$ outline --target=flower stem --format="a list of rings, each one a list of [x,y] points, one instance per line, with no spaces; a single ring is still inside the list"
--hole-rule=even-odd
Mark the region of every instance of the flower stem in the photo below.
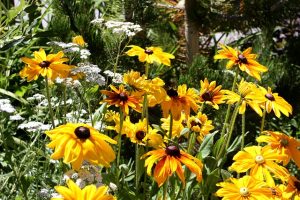
[[[122,130],[122,129],[124,117],[123,116],[123,112],[121,108],[120,109],[120,126],[118,140],[118,148],[117,163],[117,168],[119,168],[120,161],[121,147]]]
[[[171,112],[169,113],[170,117],[170,124],[169,133],[168,140],[169,138],[168,144],[170,144],[172,136],[172,131],[173,121],[173,117]]]
[[[139,153],[140,155],[139,150],[139,146],[136,142],[135,147],[135,154],[136,152],[135,156],[136,154],[135,159],[135,169],[136,177],[135,182],[136,190],[136,194],[140,193],[139,192],[139,178],[140,176],[139,171],[140,157]]]
[[[227,110],[224,123],[222,129],[221,133],[221,137],[223,137],[227,128],[228,124],[229,117],[230,115],[230,111],[231,105],[229,104],[227,108]],[[235,69],[235,74],[232,86],[231,91],[234,91],[235,90],[238,74],[238,67],[236,71]]]
[[[46,94],[48,102],[49,112],[50,110],[50,115],[52,123],[52,128],[55,128],[54,117],[53,111],[51,103],[50,93],[49,89],[49,85],[47,76],[46,75],[45,80]]]
[[[66,115],[67,109],[66,100],[66,96],[67,90],[66,92],[67,88],[66,85],[63,85],[63,99],[64,103],[63,114],[63,122],[65,125],[66,121]]]
[[[242,151],[244,147],[245,137],[245,114],[246,113],[242,114],[242,132],[241,145],[241,149]]]
[[[262,121],[261,122],[260,133],[262,133],[264,129],[265,120],[266,112],[266,107],[263,112]]]
[[[168,177],[163,186],[163,200],[167,200],[168,194],[168,190],[167,192],[169,179]]]

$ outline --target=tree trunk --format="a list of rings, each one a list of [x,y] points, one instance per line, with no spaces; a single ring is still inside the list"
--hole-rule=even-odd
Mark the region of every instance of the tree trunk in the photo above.
[[[185,36],[186,40],[187,60],[187,64],[190,65],[193,61],[193,59],[198,52],[199,48],[199,29],[198,25],[196,21],[195,10],[194,10],[196,6],[196,0],[185,0],[185,4],[184,2],[185,8]]]

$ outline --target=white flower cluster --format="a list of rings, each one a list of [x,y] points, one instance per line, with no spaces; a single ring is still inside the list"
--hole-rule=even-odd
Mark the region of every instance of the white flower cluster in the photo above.
[[[50,124],[44,124],[40,122],[34,121],[28,121],[30,122],[20,124],[18,127],[18,129],[25,129],[27,131],[32,132],[41,131],[50,130],[51,126]]]
[[[137,24],[135,24],[131,22],[127,22],[113,21],[113,20],[104,22],[104,19],[96,19],[91,22],[91,23],[97,25],[97,26],[101,26],[104,25],[107,29],[111,29],[113,33],[120,34],[124,34],[129,37],[132,37],[142,30],[141,26]]]
[[[10,100],[8,99],[0,99],[0,112],[12,113],[16,111],[15,109],[11,104]]]
[[[14,115],[13,115],[8,118],[12,121],[19,121],[24,120],[24,118],[18,114]]]
[[[123,83],[123,78],[122,74],[116,73],[113,72],[109,70],[105,70],[103,73],[107,75],[107,76],[112,78],[112,82],[116,83],[118,84]]]
[[[31,97],[29,97],[28,96],[27,101],[41,101],[45,99],[45,96],[41,94],[37,93],[38,94],[35,94]]]
[[[87,62],[85,63],[78,63],[78,67],[73,69],[71,72],[71,74],[75,75],[78,73],[83,73],[85,74],[85,78],[87,82],[96,83],[99,85],[105,85],[105,79],[102,75],[98,74],[101,72],[100,68],[96,65]]]
[[[87,111],[83,109],[80,112],[76,110],[77,111],[73,111],[66,114],[66,120],[69,122],[78,123],[76,122],[85,123],[86,121],[86,120],[80,117],[83,117],[86,113],[87,115]]]
[[[55,46],[62,48],[64,53],[78,53],[80,54],[80,58],[86,60],[91,54],[89,50],[87,49],[81,48],[78,44],[72,43],[67,43],[55,41],[52,41],[47,43],[48,45]]]
[[[68,87],[73,88],[77,88],[81,86],[81,84],[79,80],[75,80],[71,78],[63,78],[57,77],[55,80],[56,83],[58,84],[62,84],[62,83],[66,85]]]
[[[70,170],[64,174],[64,180],[72,179],[80,188],[84,188],[86,185],[95,184],[97,188],[98,187],[104,184],[102,182],[102,177],[100,173],[100,169],[98,166],[90,165],[86,163],[85,163],[78,172],[73,171],[75,170]]]

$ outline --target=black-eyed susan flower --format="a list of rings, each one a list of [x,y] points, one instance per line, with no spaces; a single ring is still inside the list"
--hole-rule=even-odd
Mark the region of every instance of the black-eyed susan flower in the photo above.
[[[162,48],[158,47],[147,47],[144,49],[138,46],[134,45],[130,45],[131,49],[126,52],[127,55],[130,56],[138,56],[139,61],[142,62],[146,62],[151,64],[155,62],[159,64],[163,64],[169,66],[171,65],[171,63],[170,59],[174,59],[175,58],[174,55],[173,55],[169,53],[163,52]]]
[[[240,114],[244,114],[246,110],[247,105],[249,105],[255,112],[261,116],[262,116],[262,111],[260,105],[264,101],[264,97],[262,93],[260,91],[255,84],[241,80],[241,81],[238,85],[238,89],[237,93],[227,90],[224,91],[225,95],[225,101],[226,99],[228,104],[234,104],[240,102],[239,113]]]
[[[190,130],[196,133],[197,133],[197,139],[200,143],[206,135],[209,134],[210,131],[214,129],[214,127],[212,124],[212,120],[208,120],[208,116],[200,112],[198,112],[196,116],[192,116],[188,119],[187,124],[188,128],[190,128]]]
[[[185,128],[186,124],[186,120],[187,121],[184,114],[182,113],[181,112],[181,116],[179,120],[173,120],[172,123],[172,138],[176,137],[180,137],[180,135],[181,131]],[[162,124],[161,123],[161,128],[168,132],[165,134],[168,136],[169,136],[170,126],[170,116],[169,114],[168,118],[161,118]]]
[[[56,54],[52,54],[46,55],[45,51],[41,48],[39,51],[35,51],[34,54],[34,58],[32,58],[22,57],[21,59],[26,65],[19,73],[22,78],[27,78],[27,81],[37,80],[38,76],[40,75],[44,77],[46,77],[51,80],[53,80],[57,77],[59,77],[64,78],[68,76],[70,71],[70,70],[74,67],[63,63],[68,61],[68,58],[63,58],[64,54],[62,51],[61,51]]]
[[[82,36],[80,35],[76,36],[72,38],[72,43],[78,44],[79,46],[84,47],[86,43],[85,42]]]
[[[286,181],[289,175],[288,170],[276,163],[281,162],[286,159],[286,155],[280,155],[269,147],[267,146],[263,147],[259,146],[251,146],[246,148],[245,146],[244,151],[240,151],[233,157],[234,163],[230,166],[230,170],[233,170],[239,173],[245,172],[250,169],[250,175],[257,179],[262,181],[266,181],[270,185],[274,185],[274,181],[272,177],[271,173],[282,180]]]
[[[269,188],[267,188],[267,184],[263,181],[257,180],[251,176],[245,176],[243,177],[238,179],[234,178],[230,178],[228,181],[219,183],[218,182],[217,186],[222,187],[216,191],[216,196],[222,197],[222,200],[269,200],[271,195],[271,192]]]
[[[118,89],[112,85],[110,85],[110,87],[112,90],[113,91],[101,90],[101,93],[107,95],[107,98],[103,100],[111,105],[115,105],[116,107],[120,107],[125,114],[128,115],[129,113],[129,107],[139,112],[141,111],[140,103],[141,101],[140,97],[132,95],[127,91],[126,90],[123,85],[120,85]]]
[[[115,159],[115,154],[112,147],[107,143],[116,144],[116,141],[105,135],[100,133],[95,129],[87,124],[79,123],[74,124],[72,123],[67,123],[45,133],[49,136],[52,141],[46,146],[54,150],[54,152],[51,156],[52,159],[57,160],[63,158],[63,163],[71,164],[73,169],[77,170],[82,166],[83,161],[87,161],[92,164],[99,165],[103,165],[109,167],[111,162]]]
[[[55,186],[55,190],[59,193],[61,197],[54,197],[50,199],[53,200],[116,200],[116,198],[108,193],[108,187],[106,186],[101,186],[97,188],[95,185],[89,185],[85,187],[82,189],[78,186],[70,179],[67,180],[67,186],[69,187],[61,186]]]
[[[300,180],[299,180],[294,176],[290,176],[288,180],[287,186],[282,195],[283,198],[290,200],[300,200]]]
[[[224,91],[220,89],[223,87],[221,85],[217,86],[216,85],[216,81],[212,81],[210,84],[206,77],[204,81],[201,80],[200,83],[200,92],[199,99],[200,103],[203,103],[211,105],[213,108],[218,109],[219,109],[218,103],[219,104],[225,103],[224,102]]]
[[[264,135],[262,135],[257,138],[256,137],[257,142],[264,142],[273,149],[279,152],[277,153],[281,155],[286,155],[286,160],[284,160],[283,164],[285,165],[289,163],[290,159],[292,159],[300,169],[300,155],[299,157],[300,150],[299,152],[300,145],[300,141],[283,133],[279,132],[267,131],[263,131]]]
[[[185,180],[184,171],[181,164],[184,164],[189,170],[195,174],[198,182],[202,181],[202,170],[203,166],[202,162],[198,159],[182,151],[176,146],[171,145],[164,148],[151,151],[143,155],[142,158],[146,158],[145,163],[145,167],[147,167],[147,173],[150,177],[152,173],[152,166],[156,163],[154,170],[154,178],[157,183],[159,187],[163,185],[167,178],[175,172],[181,181],[185,184]]]
[[[264,87],[259,87],[261,91],[265,98],[265,103],[262,103],[261,106],[262,108],[266,109],[267,113],[269,113],[273,110],[276,116],[276,117],[280,118],[282,113],[288,117],[291,113],[292,115],[292,106],[283,98],[278,95],[278,93],[273,93],[270,87],[269,86],[267,91]]]
[[[222,49],[218,51],[218,54],[214,56],[214,59],[229,59],[229,60],[226,66],[227,69],[231,69],[234,65],[238,65],[239,69],[242,71],[244,71],[251,76],[257,79],[257,80],[261,80],[260,73],[268,71],[268,69],[264,66],[260,64],[256,61],[257,55],[251,53],[252,49],[251,47],[246,49],[242,52],[238,50],[236,50],[231,47],[224,45],[220,45]]]
[[[126,129],[125,134],[130,138],[131,142],[136,143],[140,145],[144,145],[149,146],[155,148],[160,148],[164,146],[163,139],[161,135],[157,133],[157,130],[151,128],[151,126],[147,125],[147,120],[145,119],[141,120],[138,121],[140,122],[131,125],[130,128]]]
[[[183,111],[187,119],[190,115],[190,109],[193,109],[195,113],[196,112],[197,112],[199,106],[197,104],[198,100],[198,96],[195,90],[192,88],[187,89],[187,87],[185,84],[178,86],[178,90],[171,89],[167,90],[167,96],[166,98],[161,104],[164,119],[165,117],[166,119],[171,111],[174,120],[179,120],[181,115],[182,110]]]

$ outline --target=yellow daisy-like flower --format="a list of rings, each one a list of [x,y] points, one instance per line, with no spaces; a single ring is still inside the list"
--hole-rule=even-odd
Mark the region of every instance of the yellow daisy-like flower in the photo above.
[[[191,107],[196,113],[197,111],[199,106],[197,104],[198,100],[198,96],[195,90],[192,88],[187,89],[187,87],[184,83],[183,85],[178,86],[178,90],[171,89],[167,90],[167,98],[161,104],[161,105],[163,112],[163,118],[167,118],[169,114],[169,112],[171,112],[174,120],[179,120],[181,115],[181,113],[183,110],[187,119],[190,115],[190,111]]]
[[[161,135],[157,133],[157,130],[153,129],[148,125],[148,129],[147,126],[147,120],[145,119],[141,120],[138,123],[132,124],[131,129],[127,129],[127,131],[125,132],[128,138],[129,137],[131,141],[131,142],[136,143],[142,145],[146,145],[155,148],[159,148],[164,146],[163,139]]]
[[[147,167],[147,175],[151,176],[152,167],[157,161],[154,171],[154,178],[157,183],[159,187],[163,185],[167,178],[175,172],[182,182],[185,183],[184,171],[181,164],[184,164],[191,171],[195,174],[198,182],[202,181],[202,170],[203,166],[202,162],[198,159],[180,150],[177,146],[172,145],[167,147],[164,149],[160,149],[151,151],[143,155],[142,158],[146,158],[145,163],[145,167]]]
[[[145,94],[147,94],[148,106],[151,107],[161,103],[166,97],[166,92],[164,88],[163,87],[165,84],[163,80],[157,77],[153,79],[149,79],[144,75],[140,76],[140,72],[133,71],[124,74],[123,79],[124,83],[129,86],[132,90],[136,92],[137,95],[141,97]]]
[[[244,177],[238,179],[234,178],[230,178],[229,181],[218,183],[217,186],[221,187],[216,193],[217,196],[222,197],[222,200],[269,200],[271,195],[271,192],[266,183],[262,181],[254,179],[252,176],[242,176]]]
[[[268,131],[264,131],[265,135],[262,135],[257,138],[256,137],[257,142],[264,142],[268,144],[271,148],[279,152],[277,153],[281,155],[286,155],[286,160],[283,160],[283,164],[285,165],[289,163],[290,159],[292,159],[300,169],[300,155],[299,157],[300,150],[299,152],[300,145],[300,141],[283,133],[279,132]]]
[[[187,126],[194,132],[199,133],[198,137],[197,135],[197,139],[200,143],[206,135],[209,134],[210,131],[214,129],[214,126],[212,125],[212,121],[208,119],[207,115],[203,114],[200,112],[195,116],[193,116],[189,118],[187,122]]]
[[[299,180],[295,177],[294,176],[290,176],[288,180],[288,183],[286,188],[282,195],[283,198],[291,200],[300,200],[300,180]]]
[[[110,87],[112,90],[113,91],[101,90],[101,93],[107,95],[107,98],[103,100],[111,105],[115,105],[116,107],[120,107],[125,114],[128,115],[129,113],[129,107],[130,107],[139,112],[141,111],[140,103],[141,101],[140,97],[132,95],[127,91],[125,89],[123,85],[120,85],[118,89],[112,85],[110,85]]]
[[[115,154],[112,147],[107,143],[116,144],[116,141],[105,135],[100,133],[95,129],[87,124],[79,123],[76,124],[68,123],[66,125],[62,125],[52,130],[46,132],[47,136],[50,136],[51,142],[46,146],[54,150],[54,152],[51,156],[52,159],[57,160],[64,157],[63,162],[68,164],[69,163],[71,164],[73,169],[78,170],[81,166],[84,160],[96,165],[103,165],[109,167],[111,162],[115,159]]]
[[[270,87],[269,86],[267,91],[264,87],[259,87],[261,91],[265,98],[265,103],[262,103],[261,106],[262,108],[266,109],[267,113],[269,113],[273,110],[276,116],[276,117],[280,118],[281,116],[281,112],[288,117],[290,113],[291,115],[292,113],[292,106],[283,98],[278,95],[278,93],[272,93],[272,91]]]
[[[180,137],[180,136],[181,131],[185,128],[186,124],[186,121],[185,116],[182,112],[179,120],[173,120],[172,125],[172,138],[176,137]],[[162,124],[161,123],[161,128],[167,131],[166,135],[168,136],[169,135],[170,127],[170,116],[169,114],[168,118],[161,118]]]
[[[287,199],[282,197],[284,196],[282,196],[284,191],[286,190],[286,186],[282,184],[278,185],[275,185],[271,187],[269,187],[269,188],[271,192],[271,199],[278,200],[289,200]]]
[[[84,47],[86,43],[85,42],[82,36],[80,35],[76,36],[72,38],[72,43],[78,44],[79,46]]]
[[[212,108],[218,109],[219,109],[218,103],[219,104],[225,103],[224,102],[224,91],[220,89],[223,87],[221,85],[217,86],[216,85],[216,81],[211,81],[213,82],[209,83],[206,77],[204,81],[201,80],[200,83],[200,93],[199,97],[200,103],[205,103],[210,105],[214,107]]]
[[[240,102],[239,113],[240,114],[244,114],[246,110],[247,105],[249,105],[258,115],[262,116],[262,111],[260,107],[260,103],[264,102],[264,97],[262,93],[260,91],[255,84],[247,82],[243,80],[242,79],[238,86],[238,94],[234,92],[227,90],[223,91],[225,92],[225,100],[226,98],[228,104],[234,104]]]
[[[146,47],[146,49],[144,49],[138,46],[134,45],[130,45],[131,49],[126,52],[127,55],[130,56],[138,56],[139,61],[142,62],[146,62],[151,64],[155,62],[159,64],[163,64],[169,66],[171,65],[171,63],[170,59],[174,59],[175,58],[174,55],[164,52],[163,52],[162,48],[158,47]]]
[[[222,49],[218,51],[218,54],[214,56],[214,59],[229,59],[229,60],[226,66],[227,69],[231,69],[234,65],[238,65],[240,70],[246,72],[246,73],[260,81],[261,80],[260,73],[268,71],[268,69],[264,66],[260,64],[256,61],[257,55],[251,53],[252,49],[251,47],[241,52],[238,50],[236,50],[231,47],[224,45],[220,45]]]
[[[61,51],[56,54],[52,54],[46,55],[45,51],[41,48],[39,51],[35,51],[34,54],[34,58],[30,59],[32,58],[22,57],[21,59],[26,65],[19,73],[22,78],[27,78],[27,81],[37,80],[40,74],[41,75],[53,81],[54,79],[58,77],[64,78],[68,77],[70,70],[74,67],[63,63],[68,61],[70,59],[66,58],[63,58],[64,54],[62,51]]]
[[[272,173],[282,180],[286,181],[289,174],[287,170],[283,167],[277,164],[276,162],[280,162],[285,159],[286,159],[286,155],[280,155],[269,147],[267,146],[263,147],[259,146],[251,146],[246,148],[245,146],[244,151],[240,151],[233,157],[234,163],[230,166],[230,170],[233,170],[239,173],[245,172],[250,169],[250,175],[257,179],[262,181],[266,181],[268,185],[274,185],[274,181],[270,173]]]
[[[101,186],[97,188],[95,185],[89,185],[81,189],[70,179],[67,180],[67,186],[69,187],[61,186],[55,186],[55,190],[62,196],[60,197],[54,197],[50,199],[52,200],[115,200],[117,199],[113,196],[108,194],[108,187],[106,186]]]

